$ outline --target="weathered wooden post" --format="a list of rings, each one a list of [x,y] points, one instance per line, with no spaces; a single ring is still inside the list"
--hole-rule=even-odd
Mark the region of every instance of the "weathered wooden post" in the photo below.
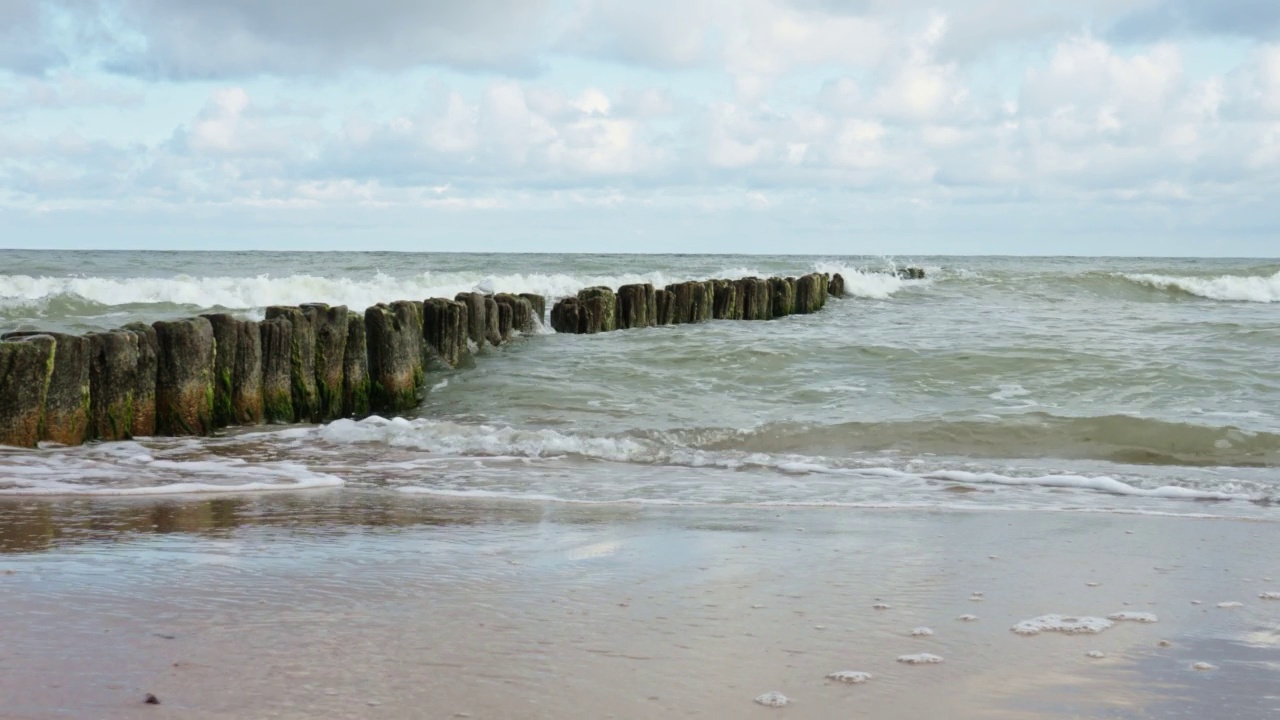
[[[34,447],[39,442],[48,386],[55,361],[55,339],[47,335],[32,335],[0,342],[0,444],[22,447]]]
[[[215,345],[212,326],[205,317],[154,322],[159,347],[156,389],[157,434],[173,436],[210,434],[214,428],[213,418]]]

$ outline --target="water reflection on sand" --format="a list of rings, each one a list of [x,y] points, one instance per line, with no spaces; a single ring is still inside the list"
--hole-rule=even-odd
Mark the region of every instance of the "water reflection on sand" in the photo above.
[[[856,717],[1271,717],[1279,679],[1273,658],[1280,602],[1256,599],[1280,575],[1268,542],[1277,533],[1273,523],[1072,513],[880,511],[495,503],[346,490],[211,498],[11,500],[0,502],[0,604],[15,621],[0,625],[0,718],[139,717],[148,691],[162,699],[148,717],[452,717],[764,717],[780,711],[795,718]],[[1049,612],[1103,615],[1120,610],[1157,613],[1158,624],[1120,623],[1098,635],[1021,637],[1008,630],[1017,621]],[[759,707],[751,699],[774,689],[793,699],[782,711]],[[924,651],[946,658],[941,665],[902,666],[895,657]],[[824,679],[840,669],[870,672],[874,679],[853,686]],[[1194,661],[1210,661],[1218,670],[1193,672]],[[1243,600],[1241,609],[1218,609],[1222,600]],[[911,637],[917,626],[930,626],[934,636]]]

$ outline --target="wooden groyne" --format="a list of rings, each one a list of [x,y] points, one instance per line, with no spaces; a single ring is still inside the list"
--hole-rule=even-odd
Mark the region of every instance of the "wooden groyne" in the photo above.
[[[826,304],[828,296],[844,296],[844,280],[842,276],[813,273],[802,277],[744,278],[733,280],[719,279],[672,284],[660,289],[650,284],[629,284],[615,290],[605,287],[590,287],[557,302],[551,310],[550,326],[558,333],[586,334],[655,326],[698,323],[714,320],[768,320],[794,314],[815,313]]]
[[[519,333],[534,332],[547,318],[546,299],[538,295],[460,293],[453,299],[404,300],[368,307],[363,314],[321,303],[268,307],[263,321],[244,320],[222,313],[77,335],[17,331],[0,336],[0,445],[35,447],[41,440],[67,445],[146,436],[208,435],[220,428],[267,423],[315,423],[407,411],[420,403],[429,371],[458,367],[486,347],[506,344]],[[814,273],[805,276],[683,282],[660,289],[648,284],[588,288],[554,303],[549,322],[556,332],[582,334],[714,320],[765,320],[820,311],[830,296],[845,295],[843,277]]]

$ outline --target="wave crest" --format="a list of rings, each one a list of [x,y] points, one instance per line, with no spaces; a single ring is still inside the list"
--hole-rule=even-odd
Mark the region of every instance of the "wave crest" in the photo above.
[[[1208,299],[1224,301],[1265,303],[1280,302],[1280,271],[1270,276],[1244,276],[1226,275],[1214,277],[1172,276],[1153,274],[1120,274],[1125,280],[1159,290],[1180,292]]]

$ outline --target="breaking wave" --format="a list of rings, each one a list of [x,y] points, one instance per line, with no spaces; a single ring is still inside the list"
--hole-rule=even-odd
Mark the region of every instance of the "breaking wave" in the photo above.
[[[1155,274],[1120,274],[1125,280],[1144,286],[1165,291],[1175,291],[1208,299],[1224,301],[1266,303],[1280,302],[1280,271],[1270,276],[1247,276],[1225,275],[1215,277],[1171,276]]]

